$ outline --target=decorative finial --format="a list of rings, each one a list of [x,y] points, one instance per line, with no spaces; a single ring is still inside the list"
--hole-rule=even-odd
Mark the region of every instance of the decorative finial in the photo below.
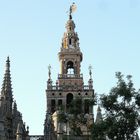
[[[16,100],[14,100],[14,109],[16,109],[17,111],[17,107]]]
[[[89,67],[89,71],[90,79],[92,79],[92,66],[90,65]]]
[[[49,63],[48,70],[49,79],[51,79],[51,65]]]
[[[29,126],[27,126],[27,134],[29,134]]]
[[[10,60],[8,55],[6,62],[6,70],[9,70],[10,66]]]
[[[69,18],[72,19],[72,13],[76,11],[77,8],[74,2],[73,2],[71,6],[70,7],[69,14]]]

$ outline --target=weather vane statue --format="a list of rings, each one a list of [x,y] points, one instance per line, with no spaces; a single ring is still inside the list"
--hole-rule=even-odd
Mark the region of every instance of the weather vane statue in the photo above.
[[[51,79],[51,65],[48,66],[48,71],[49,79]]]
[[[71,6],[70,5],[69,14],[70,19],[72,19],[72,13],[76,11],[77,7],[74,2],[73,2]]]
[[[90,65],[89,67],[89,71],[90,79],[92,79],[92,66]]]

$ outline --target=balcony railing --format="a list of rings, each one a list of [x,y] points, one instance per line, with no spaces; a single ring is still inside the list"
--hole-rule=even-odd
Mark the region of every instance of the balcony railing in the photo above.
[[[30,136],[30,140],[44,140],[44,136],[42,135],[30,135],[29,138]]]
[[[51,86],[47,89],[50,90],[78,90],[76,89],[83,90],[88,90],[93,89],[91,87],[87,85],[81,86],[75,85],[77,86],[73,85],[67,85],[61,86],[57,85],[59,86]]]

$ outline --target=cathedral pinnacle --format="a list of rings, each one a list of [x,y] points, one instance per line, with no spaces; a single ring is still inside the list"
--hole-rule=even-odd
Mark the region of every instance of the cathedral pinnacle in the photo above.
[[[2,88],[2,94],[5,94],[5,96],[8,96],[12,98],[12,93],[11,80],[10,67],[10,60],[8,55],[6,62],[6,66],[4,78]]]
[[[13,106],[13,110],[16,111],[17,111],[17,105],[16,101],[14,101]]]
[[[100,106],[98,104],[97,112],[96,121],[94,122],[99,123],[102,121],[102,115]]]

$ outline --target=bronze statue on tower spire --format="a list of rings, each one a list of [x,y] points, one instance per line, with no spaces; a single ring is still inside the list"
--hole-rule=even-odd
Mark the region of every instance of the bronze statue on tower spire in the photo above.
[[[72,13],[76,11],[77,8],[74,2],[73,2],[71,6],[70,5],[69,14],[69,18],[72,19]]]

